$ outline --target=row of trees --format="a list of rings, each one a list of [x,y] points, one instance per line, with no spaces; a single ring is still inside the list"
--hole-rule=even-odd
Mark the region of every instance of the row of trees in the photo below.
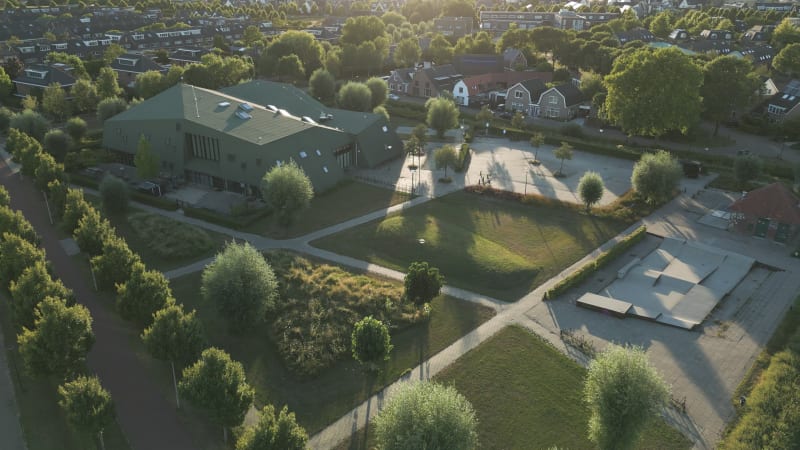
[[[59,404],[64,410],[69,421],[81,431],[98,435],[102,446],[102,431],[115,417],[114,405],[110,395],[101,385],[97,376],[84,376],[86,356],[95,342],[90,313],[84,306],[77,304],[71,290],[65,287],[61,281],[53,276],[51,268],[42,249],[38,248],[40,238],[19,211],[12,211],[9,207],[10,199],[6,190],[0,186],[0,271],[3,285],[9,290],[12,322],[19,331],[17,341],[24,368],[31,376],[50,376],[62,382],[58,388]]]

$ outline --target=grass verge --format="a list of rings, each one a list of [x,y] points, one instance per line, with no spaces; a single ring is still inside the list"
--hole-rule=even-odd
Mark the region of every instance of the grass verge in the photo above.
[[[11,321],[6,292],[0,295],[0,323],[6,347],[0,351],[5,351],[9,365],[8,369],[13,382],[22,427],[28,450],[83,450],[95,448],[95,441],[93,436],[84,435],[76,430],[68,423],[65,415],[58,404],[59,397],[57,393],[58,382],[50,378],[28,376],[23,369],[17,349],[16,338]],[[117,422],[113,422],[104,432],[106,450],[131,450]],[[0,447],[2,447],[2,436],[0,436]]]
[[[510,325],[435,376],[436,381],[452,385],[472,403],[478,418],[478,432],[481,449],[546,449],[552,447],[575,449],[590,449],[597,448],[587,438],[589,412],[582,398],[583,382],[586,370],[522,327]],[[637,449],[675,450],[691,448],[691,442],[661,420],[649,425]],[[373,434],[362,430],[349,441],[339,445],[336,450],[372,449],[375,444]]]
[[[463,192],[457,192],[313,242],[315,246],[403,271],[414,261],[427,261],[444,273],[446,283],[508,301],[514,301],[576,261],[625,228],[628,224],[623,221],[594,217],[559,204],[525,204],[517,201]]]
[[[270,327],[265,325],[246,336],[231,336],[227,324],[219,315],[214,305],[203,303],[199,294],[200,272],[172,280],[172,288],[177,300],[190,309],[195,308],[206,330],[210,344],[223,348],[244,365],[248,380],[256,389],[258,406],[268,403],[289,406],[311,435],[332,422],[379,390],[399,377],[408,369],[418,365],[494,315],[491,309],[444,296],[435,299],[431,305],[432,310],[428,320],[392,332],[393,351],[382,372],[376,375],[366,374],[352,358],[344,357],[312,378],[298,376],[285,365],[280,352],[272,337]],[[387,283],[400,284],[392,281]]]

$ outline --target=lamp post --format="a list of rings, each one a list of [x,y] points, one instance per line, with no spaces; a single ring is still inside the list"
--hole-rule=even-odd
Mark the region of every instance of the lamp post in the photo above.
[[[415,169],[411,169],[411,194],[413,197],[414,193],[414,178],[416,171]]]
[[[486,132],[486,136],[488,136],[488,132],[490,124],[490,123],[488,120],[485,124]]]

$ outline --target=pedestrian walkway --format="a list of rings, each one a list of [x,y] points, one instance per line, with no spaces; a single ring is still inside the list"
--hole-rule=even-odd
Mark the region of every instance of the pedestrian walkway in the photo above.
[[[0,445],[3,449],[14,450],[26,450],[26,446],[21,425],[14,387],[11,377],[11,369],[9,365],[9,361],[6,356],[6,347],[2,333],[0,333]]]

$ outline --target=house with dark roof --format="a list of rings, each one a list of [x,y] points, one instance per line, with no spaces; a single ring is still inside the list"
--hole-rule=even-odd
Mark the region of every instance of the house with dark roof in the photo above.
[[[497,72],[502,72],[504,69],[504,62],[503,55],[491,54],[464,54],[460,55],[455,55],[453,59],[454,70],[463,75],[473,75]]]
[[[647,29],[641,27],[637,27],[629,30],[623,30],[615,33],[615,34],[621,45],[634,41],[641,41],[647,43],[655,41],[656,39],[655,35]]]
[[[387,82],[390,92],[398,94],[408,94],[410,91],[410,87],[415,69],[413,68],[399,68],[391,71]]]
[[[684,29],[675,29],[669,34],[668,39],[672,41],[682,41],[687,40],[691,37],[688,31]]]
[[[115,58],[110,65],[111,69],[117,73],[119,86],[131,89],[135,86],[136,77],[141,74],[151,71],[156,71],[165,74],[168,69],[160,65],[147,56],[143,55],[126,53]]]
[[[585,103],[586,99],[582,92],[574,85],[570,83],[557,86],[549,89],[542,93],[538,102],[539,110],[539,116],[559,120],[570,120],[577,117],[581,106]]]
[[[700,36],[705,39],[709,40],[722,41],[732,41],[734,37],[733,32],[727,30],[711,29],[706,29],[701,31]]]
[[[772,46],[764,44],[760,45],[756,44],[747,46],[743,45],[740,51],[745,58],[751,61],[753,65],[769,65],[775,56],[776,54],[775,50]]]
[[[458,39],[464,36],[473,34],[473,17],[440,17],[434,19],[433,24],[434,31],[443,35],[454,39]]]
[[[169,177],[183,178],[186,182],[250,196],[261,194],[261,178],[271,168],[293,160],[308,174],[316,192],[323,192],[343,180],[345,170],[354,167],[371,167],[402,154],[402,142],[389,127],[384,117],[375,114],[338,110],[326,107],[296,88],[279,83],[257,81],[229,88],[231,92],[220,92],[180,83],[104,122],[103,145],[125,163],[132,164],[140,137],[144,136],[159,159],[162,173]]]
[[[69,73],[74,69],[71,66],[60,63],[55,63],[48,65],[31,65],[24,68],[21,72],[18,77],[12,80],[16,88],[15,96],[24,97],[27,95],[35,95],[37,91],[43,90],[53,83],[58,83],[67,93],[67,98],[70,98],[69,92],[72,86],[75,84],[76,78]]]
[[[523,70],[528,67],[528,63],[527,58],[524,53],[520,50],[515,48],[508,48],[504,50],[502,55],[503,59],[504,67],[508,69],[517,70]]]
[[[170,61],[174,64],[183,66],[184,65],[201,62],[201,57],[207,54],[211,51],[203,48],[189,47],[179,48],[169,54]]]
[[[544,81],[540,79],[532,78],[513,85],[507,90],[505,104],[505,110],[511,112],[521,112],[529,116],[534,117],[539,116],[539,101],[542,93],[548,90]]]
[[[780,92],[771,97],[767,102],[767,115],[770,120],[774,122],[780,123],[786,120],[800,116],[800,80],[793,80],[783,88]]]
[[[412,80],[410,84],[410,89],[407,94],[413,96],[427,98],[440,96],[445,92],[452,92],[452,89],[456,82],[462,79],[464,75],[457,71],[452,63],[444,65],[432,65],[415,70],[412,75]]]
[[[757,42],[765,42],[769,40],[775,28],[775,25],[755,25],[746,31],[742,37],[742,41]]]
[[[800,200],[784,183],[774,183],[746,193],[727,208],[731,213],[731,220],[736,230],[760,238],[771,239],[780,243],[785,243],[800,230]]]

